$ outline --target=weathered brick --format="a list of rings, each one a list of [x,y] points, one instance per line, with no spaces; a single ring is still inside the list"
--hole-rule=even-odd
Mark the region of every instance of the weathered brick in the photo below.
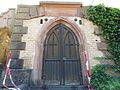
[[[14,26],[12,30],[12,33],[15,34],[26,34],[28,30],[28,27],[26,27]]]
[[[17,13],[19,14],[15,15],[15,18],[18,19],[25,20],[26,19],[30,19],[30,14],[28,13]]]
[[[18,7],[17,12],[18,13],[29,13],[30,12],[30,8],[28,7]]]
[[[20,54],[20,50],[11,50],[12,55],[12,59],[18,59]]]
[[[100,60],[100,63],[103,64],[109,64],[113,65],[114,63],[114,61],[112,60]]]
[[[112,55],[107,51],[103,51],[101,52],[105,55],[104,56],[110,57]]]
[[[102,34],[100,30],[97,26],[94,26],[94,33],[97,35],[101,35]]]
[[[30,83],[31,79],[30,80],[32,71],[31,69],[11,69],[11,74],[12,78],[16,85],[30,84],[28,83]],[[3,87],[2,82],[4,78],[5,73],[5,69],[2,73],[2,76],[0,80],[0,87],[2,87]],[[10,80],[9,78],[7,79],[6,80],[7,86],[9,87],[13,87],[13,85]],[[8,90],[6,89],[2,89],[0,88],[0,90]],[[22,89],[25,90],[30,90],[28,89]]]
[[[101,35],[100,38],[101,42],[105,42],[105,40]]]
[[[98,50],[104,51],[107,50],[106,45],[105,43],[101,42],[99,43],[97,43]]]
[[[17,5],[17,8],[29,8],[31,6],[29,5]]]
[[[12,59],[11,61],[10,68],[13,69],[22,69],[23,68],[23,64],[24,60],[22,59]]]
[[[10,46],[10,50],[25,50],[26,43],[24,42],[11,42]]]
[[[31,19],[32,17],[36,17],[39,16],[39,8],[38,10],[37,6],[34,6],[30,7],[30,15]]]
[[[14,22],[14,26],[16,26],[21,25],[22,27],[23,23],[23,20],[19,20],[15,19]]]
[[[12,34],[11,39],[11,41],[21,41],[22,37],[22,35],[20,34]]]

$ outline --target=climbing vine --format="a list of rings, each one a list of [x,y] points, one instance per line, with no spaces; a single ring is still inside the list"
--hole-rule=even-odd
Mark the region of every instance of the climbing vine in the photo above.
[[[96,90],[119,90],[120,86],[120,78],[119,77],[115,77],[114,75],[114,77],[107,74],[106,71],[107,70],[111,67],[106,66],[108,67],[104,67],[104,65],[96,65],[92,70],[92,74],[91,83],[95,89]]]
[[[116,8],[105,7],[104,5],[100,5],[96,6],[93,6],[88,9],[87,14],[88,17],[87,18],[99,27],[105,40],[106,40],[107,46],[107,50],[111,53],[112,57],[112,58],[117,66],[120,66],[120,10]]]
[[[101,4],[96,6],[91,6],[87,11],[87,19],[89,19],[91,21],[100,28],[102,35],[103,36],[105,40],[107,45],[107,51],[111,53],[112,61],[113,59],[115,63],[116,64],[112,66],[108,65],[104,66],[106,65],[99,65],[95,66],[92,70],[92,82],[91,80],[92,85],[97,89],[95,90],[118,90],[120,87],[120,80],[116,81],[115,80],[116,77],[114,78],[110,76],[107,73],[106,75],[105,67],[108,66],[113,67],[115,71],[118,71],[116,72],[120,73],[120,9],[108,7],[105,7],[105,6]]]

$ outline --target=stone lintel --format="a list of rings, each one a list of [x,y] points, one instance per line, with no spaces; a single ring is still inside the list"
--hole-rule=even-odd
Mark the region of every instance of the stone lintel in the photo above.
[[[82,3],[80,2],[62,2],[50,1],[40,1],[40,6],[41,4],[44,5],[82,5]]]
[[[79,2],[40,2],[40,15],[49,16],[58,16],[56,17],[61,16],[80,16],[80,9],[82,8],[82,4]]]

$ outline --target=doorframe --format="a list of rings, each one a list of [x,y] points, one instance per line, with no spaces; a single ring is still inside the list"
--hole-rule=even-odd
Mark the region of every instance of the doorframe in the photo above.
[[[33,75],[32,80],[33,78],[33,82],[38,83],[38,82],[41,83],[42,72],[43,56],[44,46],[44,42],[47,36],[47,34],[52,28],[58,24],[62,23],[63,24],[70,28],[73,31],[77,38],[80,45],[79,44],[79,49],[81,64],[82,72],[83,80],[83,84],[87,84],[86,77],[86,69],[84,57],[83,52],[86,51],[87,51],[87,47],[85,34],[84,33],[80,28],[80,26],[73,21],[66,17],[58,17],[56,18],[55,18],[51,20],[45,24],[44,23],[41,29],[40,29],[38,34],[36,43],[35,48],[35,55],[34,60],[33,73],[32,73]]]

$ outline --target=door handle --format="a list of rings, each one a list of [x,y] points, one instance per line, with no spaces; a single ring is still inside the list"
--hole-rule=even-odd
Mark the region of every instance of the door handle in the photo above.
[[[63,57],[63,60],[66,60],[66,57]]]

